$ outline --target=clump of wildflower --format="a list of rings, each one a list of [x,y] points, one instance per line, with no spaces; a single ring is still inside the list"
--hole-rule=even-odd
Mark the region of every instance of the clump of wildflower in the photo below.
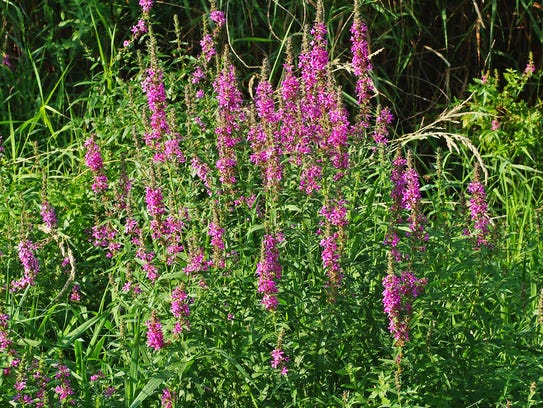
[[[33,286],[35,283],[35,279],[40,269],[39,262],[34,253],[38,246],[30,240],[27,239],[20,242],[18,246],[18,255],[24,270],[23,274],[23,278],[17,281],[11,281],[11,291],[15,292],[26,289],[29,286]]]
[[[161,407],[164,408],[173,408],[174,406],[174,397],[171,392],[169,388],[164,388],[161,395]]]
[[[140,259],[143,263],[142,270],[147,273],[147,277],[151,282],[155,282],[159,276],[158,268],[153,261],[155,257],[155,253],[151,251],[147,253],[144,248],[140,247],[136,252],[136,258]]]
[[[209,166],[205,163],[200,160],[196,155],[191,161],[191,165],[199,179],[202,181],[206,189],[207,193],[211,196],[212,193],[211,188],[211,181],[209,176],[210,172]]]
[[[93,137],[86,140],[84,145],[87,150],[85,156],[86,164],[91,170],[94,176],[94,182],[91,187],[94,193],[98,194],[104,191],[108,188],[108,180],[106,176],[103,171],[103,159],[100,150]]]
[[[181,287],[177,287],[172,291],[171,300],[171,305],[170,309],[173,315],[177,320],[174,329],[174,335],[178,335],[182,332],[184,328],[190,328],[190,323],[188,319],[190,315],[190,299],[185,291]]]
[[[358,7],[355,5],[355,16],[353,24],[350,30],[351,34],[351,40],[352,66],[354,74],[357,78],[355,91],[360,110],[361,120],[361,126],[366,129],[369,125],[369,101],[374,90],[374,85],[370,75],[373,68],[369,56],[369,49],[367,39],[367,25],[360,20],[358,13]]]
[[[192,84],[197,84],[204,80],[206,77],[205,71],[204,70],[201,66],[197,66],[194,72],[193,71]]]
[[[282,267],[279,261],[279,253],[278,244],[284,240],[283,234],[279,233],[274,234],[265,234],[262,244],[261,260],[257,265],[256,274],[258,277],[258,293],[261,293],[263,297],[260,303],[268,310],[274,310],[278,307],[278,302],[276,294],[278,293],[277,282],[281,278],[282,272]]]
[[[159,187],[154,189],[150,187],[146,187],[146,195],[145,200],[148,213],[152,216],[155,217],[159,216],[165,213],[165,208],[164,208],[162,191]]]
[[[208,235],[211,239],[211,244],[215,249],[220,250],[224,250],[225,246],[223,238],[224,230],[218,223],[214,222],[210,222],[208,226]]]
[[[5,352],[7,352],[12,343],[12,340],[10,339],[9,330],[8,323],[9,325],[9,316],[6,314],[0,314],[0,351]]]
[[[347,112],[342,105],[340,92],[338,92],[335,99],[328,109],[329,124],[328,135],[324,138],[322,148],[327,154],[334,168],[341,170],[349,167],[348,139],[350,132],[350,125]],[[337,181],[344,175],[341,171],[334,174],[334,180]]]
[[[33,402],[36,408],[42,408],[48,406],[47,387],[48,383],[52,380],[46,375],[45,375],[42,362],[35,360],[32,365],[32,369],[34,372],[32,375],[32,379],[36,386],[37,390],[33,399]],[[70,403],[74,403],[71,400]]]
[[[120,249],[121,243],[116,241],[115,239],[118,233],[110,221],[105,224],[93,226],[92,231],[93,245],[97,247],[107,248],[106,258],[112,258],[115,253]]]
[[[226,23],[226,19],[224,14],[222,11],[214,10],[210,12],[210,18],[218,27],[222,27]]]
[[[286,364],[289,360],[289,357],[285,355],[284,351],[280,347],[276,347],[271,353],[272,358],[270,363],[271,367],[280,371],[281,375],[287,376],[288,372],[288,368]]]
[[[408,161],[399,154],[398,154],[394,160],[392,164],[392,169],[390,178],[393,183],[393,188],[391,192],[391,197],[393,201],[391,208],[391,212],[397,217],[394,217],[394,222],[401,222],[400,212],[403,207],[404,193],[406,186],[405,171],[405,167]]]
[[[486,202],[486,193],[483,184],[479,181],[477,168],[474,179],[468,186],[468,192],[471,196],[469,202],[469,206],[473,228],[473,234],[476,239],[475,248],[479,249],[483,246],[490,246],[489,236],[490,232],[489,228],[490,218],[488,212],[488,206]]]
[[[343,199],[339,199],[332,202],[331,204],[323,206],[320,211],[320,215],[324,217],[327,222],[337,227],[343,227],[348,224],[347,213],[346,201]]]
[[[530,52],[529,56],[529,60],[525,68],[524,72],[524,76],[526,77],[530,77],[535,71],[535,67],[533,58],[533,54]]]
[[[214,46],[214,43],[213,38],[211,34],[205,34],[200,42],[200,45],[202,49],[202,56],[206,64],[210,62],[212,58],[216,55],[216,50]]]
[[[234,168],[237,164],[237,160],[235,148],[242,140],[237,134],[240,129],[240,124],[245,119],[242,109],[243,102],[241,93],[237,85],[234,66],[230,64],[225,56],[222,70],[220,72],[213,83],[213,88],[216,94],[216,98],[218,102],[217,125],[215,131],[217,138],[217,148],[219,157],[216,164],[219,174],[220,181],[228,186],[233,185],[236,181],[234,173]]]
[[[131,28],[132,35],[132,39],[138,39],[140,36],[148,31],[147,24],[145,20],[141,19],[139,19],[137,23]]]
[[[40,215],[41,213],[42,220],[45,225],[47,229],[51,230],[55,228],[57,225],[57,220],[54,208],[52,207],[48,201],[46,201],[42,203],[41,208]]]
[[[250,143],[253,152],[250,157],[250,161],[261,168],[264,187],[265,191],[277,191],[283,174],[281,162],[282,151],[277,133],[277,124],[279,117],[275,109],[275,104],[273,98],[273,89],[270,83],[265,79],[261,79],[256,89],[255,100],[255,104],[258,121],[250,130],[247,138]],[[265,72],[263,69],[263,77]]]
[[[306,192],[306,194],[311,195],[315,191],[321,190],[320,180],[322,179],[322,172],[323,170],[321,166],[314,164],[315,165],[310,165],[303,169],[301,176],[300,185],[300,189]]]
[[[142,89],[145,93],[147,97],[148,106],[151,113],[150,122],[151,132],[145,135],[145,143],[152,148],[158,148],[158,141],[166,134],[170,132],[170,128],[167,122],[166,113],[166,95],[163,80],[163,72],[158,69],[148,68],[146,72],[147,76],[141,84]]]
[[[301,134],[300,135],[301,122],[300,118],[301,114],[299,109],[300,89],[300,85],[299,80],[293,72],[294,68],[292,62],[292,58],[289,53],[287,60],[283,67],[284,77],[280,86],[281,104],[278,115],[281,119],[282,125],[279,131],[281,143],[283,150],[287,153],[294,153],[298,150],[297,147],[300,142]],[[298,165],[301,164],[301,156],[294,159]]]
[[[409,340],[409,323],[412,313],[413,301],[421,295],[428,280],[417,278],[412,272],[404,271],[400,276],[390,273],[385,276],[382,283],[384,288],[383,295],[383,301],[384,311],[387,315],[389,319],[389,331],[393,335],[397,345],[402,346]]]
[[[393,183],[393,188],[391,192],[392,203],[390,208],[391,222],[391,226],[387,235],[384,243],[390,246],[394,257],[398,261],[402,260],[402,255],[397,248],[401,238],[398,234],[398,226],[407,221],[408,222],[409,232],[405,234],[411,238],[414,250],[423,252],[426,248],[424,244],[428,239],[428,235],[425,231],[425,226],[426,220],[420,206],[421,198],[419,177],[412,163],[411,155],[409,153],[407,161],[399,153],[393,162],[391,174],[391,180]],[[406,220],[404,217],[404,212],[408,212]]]
[[[332,292],[332,299],[333,297],[333,292],[340,287],[343,279],[342,269],[340,264],[341,252],[339,242],[339,232],[335,232],[321,239],[320,244],[322,248],[321,257],[324,267],[328,276],[328,287]]]
[[[419,251],[423,251],[427,248],[422,243],[427,241],[429,237],[425,230],[426,219],[423,214],[420,207],[421,198],[419,177],[413,166],[411,155],[409,153],[407,163],[407,169],[404,176],[406,182],[406,186],[402,200],[405,209],[410,211],[409,212],[408,220],[410,232],[408,234],[412,239],[415,244],[415,249]]]
[[[162,328],[162,325],[154,310],[152,314],[150,320],[146,321],[147,331],[147,345],[157,351],[161,349],[165,346]]]
[[[105,378],[105,376],[104,374],[100,369],[97,373],[90,376],[90,380],[91,382],[95,382],[100,380],[104,378]]]
[[[54,392],[58,395],[59,400],[61,404],[70,403],[74,403],[71,401],[71,397],[74,393],[70,383],[70,372],[67,366],[59,364],[57,366],[57,372],[54,377],[60,383],[54,388]]]
[[[500,127],[500,123],[498,119],[493,119],[491,123],[491,130],[494,131],[498,130]]]
[[[182,270],[187,274],[206,271],[213,265],[213,261],[205,260],[205,257],[203,248],[197,248],[199,249],[189,250],[188,264]]]
[[[81,302],[80,285],[75,284],[72,288],[72,290],[70,296],[70,301],[75,302]]]
[[[143,12],[145,13],[149,13],[153,5],[153,0],[139,0],[139,4],[142,9]]]
[[[380,109],[380,111],[376,118],[375,129],[373,133],[373,138],[375,142],[379,145],[387,145],[388,141],[387,137],[389,133],[387,126],[392,122],[393,116],[390,111],[388,107]]]

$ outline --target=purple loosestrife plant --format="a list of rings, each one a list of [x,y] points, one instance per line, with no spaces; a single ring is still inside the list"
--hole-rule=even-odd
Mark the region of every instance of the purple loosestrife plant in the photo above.
[[[295,147],[297,156],[301,158],[303,168],[300,179],[300,188],[308,194],[320,190],[323,176],[323,164],[320,157],[320,149],[324,147],[325,134],[322,123],[331,107],[331,101],[336,99],[327,89],[328,61],[327,42],[326,38],[327,32],[325,25],[321,22],[322,14],[322,9],[319,10],[316,22],[310,32],[312,36],[311,42],[305,46],[303,51],[299,58],[299,63],[303,90],[300,102],[300,109],[303,114],[303,119],[300,131],[300,136]]]
[[[153,0],[139,0],[139,4],[142,9],[143,12],[145,13],[149,13],[153,5]]]
[[[199,157],[195,156],[191,161],[191,165],[199,179],[201,180],[204,185],[209,196],[213,195],[212,194],[212,189],[210,173],[210,168],[205,162],[201,161]]]
[[[412,313],[413,301],[421,295],[427,282],[426,279],[418,279],[412,272],[404,271],[400,277],[391,272],[385,276],[382,283],[384,288],[383,293],[383,301],[384,311],[387,315],[389,319],[389,331],[394,337],[395,341],[398,346],[403,346],[409,339],[409,323]]]
[[[223,68],[218,74],[213,84],[213,86],[218,104],[217,119],[217,125],[215,129],[215,133],[217,137],[217,143],[218,159],[216,164],[219,174],[219,180],[229,188],[236,182],[236,177],[234,173],[234,169],[237,164],[237,157],[235,148],[241,141],[239,134],[241,124],[245,118],[243,111],[243,104],[242,95],[237,85],[234,66],[229,62],[225,52],[223,60]]]
[[[169,388],[164,388],[161,395],[161,408],[173,408],[175,403],[175,399],[171,392]]]
[[[214,266],[218,268],[223,268],[225,265],[224,253],[225,247],[223,236],[225,232],[224,228],[219,225],[218,220],[214,220],[208,224],[208,235],[211,239],[211,245],[213,249],[213,258]]]
[[[0,351],[7,354],[9,350],[12,343],[13,343],[10,337],[9,324],[10,317],[6,314],[0,314]]]
[[[421,200],[419,176],[413,166],[412,162],[411,153],[409,153],[408,158],[404,159],[399,153],[392,163],[391,179],[393,186],[391,193],[392,202],[389,211],[390,211],[391,225],[384,241],[385,245],[390,246],[394,258],[397,262],[409,256],[406,254],[401,254],[398,248],[401,239],[399,233],[399,226],[407,221],[410,232],[406,234],[411,240],[413,251],[424,251],[426,248],[425,243],[429,238],[425,230],[426,219],[421,209]],[[403,215],[407,211],[407,216]]]
[[[261,259],[257,265],[256,274],[258,277],[258,292],[262,294],[261,304],[268,310],[272,311],[276,309],[278,305],[277,294],[278,293],[277,282],[281,278],[282,272],[282,267],[279,261],[279,253],[278,244],[284,240],[283,234],[279,233],[274,234],[265,234],[262,242]]]
[[[163,334],[162,325],[160,321],[157,316],[156,311],[153,311],[150,320],[146,321],[147,331],[147,345],[156,351],[158,351],[164,347],[165,345]]]
[[[343,175],[343,171],[349,168],[348,140],[351,126],[350,125],[347,112],[342,106],[340,93],[338,91],[335,102],[329,108],[329,122],[327,136],[323,142],[323,148],[329,157],[331,163],[335,169],[339,170],[334,176],[335,181],[339,180]]]
[[[279,111],[279,118],[282,125],[279,130],[282,147],[285,153],[292,154],[296,153],[301,139],[301,126],[300,97],[300,81],[293,72],[294,69],[289,48],[289,54],[286,62],[283,66],[284,77],[280,86],[280,98],[281,105]],[[297,165],[302,165],[301,156],[299,155],[292,159]]]
[[[385,145],[389,142],[387,137],[389,133],[388,129],[388,125],[393,122],[393,116],[390,111],[389,108],[385,107],[380,109],[376,119],[375,129],[372,135],[374,140],[376,144],[381,145]]]
[[[162,191],[160,187],[156,188],[146,187],[146,195],[145,200],[148,213],[153,217],[158,217],[166,212],[163,202],[163,198]]]
[[[88,138],[84,145],[87,150],[85,156],[86,164],[91,170],[94,176],[94,182],[91,187],[95,194],[99,194],[105,191],[108,187],[108,180],[106,176],[103,171],[103,159],[100,150],[93,137]]]
[[[282,150],[278,133],[277,128],[279,117],[275,109],[275,105],[273,97],[273,89],[270,83],[265,79],[261,79],[256,89],[255,104],[258,121],[249,131],[247,139],[250,143],[253,152],[250,157],[251,162],[260,167],[262,171],[262,177],[265,191],[270,191],[277,192],[283,176],[283,171],[281,162]],[[261,77],[265,75],[264,69]]]
[[[324,236],[319,243],[322,248],[321,258],[328,277],[327,287],[329,291],[331,301],[335,300],[335,292],[341,287],[343,279],[343,272],[340,264],[343,244],[345,237],[345,229],[348,224],[346,201],[342,199],[331,200],[330,202],[322,207],[319,213],[324,219],[321,223],[324,227]]]
[[[475,240],[475,249],[479,249],[483,246],[490,247],[491,245],[489,240],[490,232],[489,228],[490,218],[488,212],[488,206],[486,200],[486,194],[484,186],[479,180],[478,172],[476,168],[474,180],[468,185],[468,192],[470,195],[468,206],[469,206],[472,225],[471,233]]]
[[[41,206],[41,209],[40,214],[42,218],[42,220],[48,230],[51,230],[57,227],[57,220],[54,208],[52,207],[48,201],[44,201]]]
[[[75,402],[71,397],[74,393],[73,389],[70,382],[70,372],[67,366],[58,363],[57,368],[57,372],[54,377],[58,382],[58,385],[54,389],[54,390],[58,397],[61,405],[66,404],[75,404]]]
[[[286,364],[289,360],[289,357],[285,355],[284,351],[280,347],[276,347],[271,353],[272,358],[270,363],[271,367],[275,369],[280,371],[280,374],[286,376],[288,373],[288,368]]]
[[[214,22],[219,28],[224,26],[226,22],[226,19],[224,14],[222,11],[214,10],[210,12],[210,20]]]
[[[335,292],[341,285],[343,279],[343,275],[340,263],[341,255],[339,240],[339,235],[338,231],[333,233],[328,233],[320,242],[320,246],[322,247],[321,258],[328,277],[327,287],[331,293],[330,299],[332,302],[335,298]]]
[[[40,270],[40,266],[38,260],[35,255],[35,250],[37,249],[37,245],[27,238],[19,243],[18,248],[18,255],[24,270],[23,276],[20,280],[11,282],[11,292],[17,292],[25,289],[29,286],[33,286],[35,283],[35,278]]]
[[[407,169],[404,175],[406,185],[402,197],[403,208],[409,211],[408,222],[410,231],[408,235],[411,239],[414,251],[425,251],[426,249],[425,243],[429,237],[425,230],[426,219],[421,210],[421,202],[420,183],[418,174],[413,166],[411,153],[409,152],[407,162]]]
[[[353,24],[350,30],[351,34],[351,40],[352,66],[354,74],[357,78],[355,91],[360,110],[361,124],[363,128],[369,127],[370,114],[369,113],[369,101],[374,91],[374,85],[370,75],[372,70],[372,65],[369,56],[369,48],[367,40],[367,25],[360,20],[358,5],[356,2],[355,7],[355,15]]]
[[[190,329],[190,322],[188,319],[190,315],[190,306],[191,300],[186,292],[180,287],[176,287],[172,292],[171,297],[171,303],[170,310],[175,318],[176,318],[176,322],[173,331],[174,336],[178,336],[185,329]]]

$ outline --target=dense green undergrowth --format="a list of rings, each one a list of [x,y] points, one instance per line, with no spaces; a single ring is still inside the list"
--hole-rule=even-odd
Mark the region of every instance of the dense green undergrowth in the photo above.
[[[80,27],[65,47],[73,53],[70,61],[48,60],[41,53],[63,47],[48,37],[43,50],[32,48],[28,38],[16,46],[25,52],[11,65],[1,65],[3,150],[0,159],[0,296],[0,405],[5,406],[93,406],[376,407],[538,406],[543,402],[541,364],[543,298],[541,225],[542,197],[540,72],[526,56],[527,66],[474,78],[466,96],[402,135],[393,108],[403,104],[389,91],[378,93],[402,75],[386,80],[368,46],[372,18],[365,1],[355,6],[312,7],[294,2],[257,7],[257,16],[288,11],[294,19],[284,20],[277,48],[267,61],[253,60],[266,50],[258,27],[240,24],[234,37],[231,19],[249,19],[245,5],[235,16],[230,2],[207,5],[200,44],[182,29],[201,21],[194,8],[184,7],[177,18],[170,17],[171,5],[141,0],[139,14],[92,1],[87,9],[67,8],[61,27]],[[10,21],[23,20],[22,9],[6,1],[2,4]],[[404,14],[390,6],[384,15],[411,31]],[[130,16],[135,24],[128,30],[115,26]],[[78,64],[78,51],[86,50],[85,64]],[[24,80],[34,84],[22,94]],[[242,60],[258,67],[243,69]],[[397,42],[405,34],[390,32]],[[406,56],[404,69],[414,70]],[[270,27],[282,27],[276,17]]]

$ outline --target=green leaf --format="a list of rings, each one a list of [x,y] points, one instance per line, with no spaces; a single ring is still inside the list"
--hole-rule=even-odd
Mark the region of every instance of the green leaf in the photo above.
[[[131,404],[128,408],[135,408],[137,407],[150,396],[154,393],[154,392],[166,379],[170,377],[171,373],[169,372],[165,372],[156,375],[150,379]]]

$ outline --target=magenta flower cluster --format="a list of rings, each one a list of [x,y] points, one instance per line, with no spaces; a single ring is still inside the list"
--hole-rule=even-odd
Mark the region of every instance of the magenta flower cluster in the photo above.
[[[54,390],[58,397],[61,404],[71,403],[73,404],[76,402],[71,399],[71,397],[74,393],[73,389],[70,382],[70,372],[67,366],[60,364],[57,367],[57,372],[54,377],[58,381],[58,385],[54,389]]]
[[[274,234],[266,234],[263,238],[261,259],[257,266],[256,273],[258,277],[258,293],[262,294],[261,304],[268,310],[276,310],[278,305],[277,292],[278,294],[277,281],[281,279],[282,271],[282,267],[279,261],[279,255],[278,244],[284,240],[283,234],[279,233]]]
[[[121,243],[117,239],[118,232],[110,221],[102,225],[97,225],[92,227],[92,231],[93,245],[99,247],[107,249],[106,257],[110,258],[114,256],[121,247]]]
[[[165,208],[163,202],[163,197],[161,188],[156,188],[146,187],[146,194],[145,198],[146,206],[148,213],[153,217],[157,217],[165,213]]]
[[[188,319],[190,315],[190,304],[191,300],[188,295],[184,290],[177,286],[172,292],[171,299],[171,304],[170,308],[171,312],[176,319],[176,322],[173,331],[174,335],[178,335],[185,329],[190,328],[190,323]]]
[[[48,201],[46,201],[42,203],[41,208],[40,214],[43,222],[47,228],[47,229],[51,230],[57,227],[57,219],[54,208],[52,207]]]
[[[409,339],[409,323],[412,313],[413,301],[421,295],[427,283],[427,279],[419,279],[411,272],[405,271],[399,276],[390,273],[384,278],[382,283],[384,288],[383,295],[383,301],[384,311],[387,315],[389,319],[389,329],[395,340],[398,346],[404,345]]]
[[[153,0],[139,0],[139,4],[142,9],[143,12],[145,13],[149,13],[153,5]]]
[[[26,289],[26,288],[35,284],[35,279],[40,270],[39,262],[35,254],[35,250],[37,249],[37,245],[27,238],[19,243],[18,248],[18,253],[19,259],[23,267],[23,277],[19,280],[11,282],[11,292],[17,292]]]
[[[161,394],[161,408],[173,408],[175,399],[171,392],[169,388],[164,388]]]
[[[368,103],[374,91],[374,85],[370,75],[373,68],[369,56],[369,49],[367,41],[367,26],[356,17],[350,30],[351,34],[351,42],[352,64],[353,72],[357,79],[355,91],[360,109],[361,117],[361,123],[364,128],[369,127],[369,114]]]
[[[0,314],[0,351],[7,354],[12,343],[12,340],[10,339],[9,326],[9,316],[6,314]]]
[[[270,83],[266,79],[262,79],[257,86],[255,98],[255,106],[259,122],[249,130],[247,139],[250,143],[253,152],[250,157],[251,162],[261,168],[263,182],[265,191],[278,191],[280,182],[283,176],[283,170],[281,162],[282,154],[282,148],[279,142],[278,128],[279,116],[275,109],[275,103],[273,97],[273,89]]]
[[[155,312],[153,312],[150,320],[146,321],[147,331],[147,345],[151,348],[157,351],[165,347],[164,337],[163,334],[162,325]]]
[[[484,246],[490,246],[489,236],[490,232],[489,227],[490,218],[488,212],[488,206],[486,202],[486,193],[483,185],[477,178],[468,185],[468,192],[471,196],[469,202],[469,206],[473,228],[473,233],[476,239],[475,248],[478,249]]]
[[[379,145],[386,145],[388,142],[388,136],[389,132],[388,127],[393,121],[393,116],[390,111],[388,107],[380,109],[379,113],[376,118],[375,125],[375,129],[372,134],[374,141]]]
[[[289,357],[285,355],[284,351],[280,347],[276,347],[271,353],[272,358],[270,363],[271,367],[280,371],[281,375],[287,376],[288,372],[287,362],[289,361]]]
[[[210,12],[210,18],[218,27],[222,27],[226,23],[226,19],[224,14],[222,11],[214,10]]]
[[[86,165],[90,168],[92,172],[94,177],[94,181],[91,187],[94,193],[98,194],[104,191],[108,188],[108,180],[103,170],[103,160],[100,149],[92,137],[87,139],[84,145],[87,149],[85,157]]]
[[[391,192],[392,203],[390,207],[391,221],[391,226],[385,240],[385,244],[390,246],[393,256],[397,262],[408,255],[406,254],[401,254],[398,248],[400,241],[400,237],[398,234],[398,227],[405,222],[408,222],[409,232],[405,234],[411,239],[413,249],[417,251],[423,251],[426,249],[425,242],[430,238],[425,231],[426,219],[421,209],[421,198],[419,177],[410,160],[406,160],[399,154],[393,162],[391,174],[391,180],[393,183],[393,188]],[[407,219],[404,218],[404,212],[407,212]]]
[[[237,181],[234,172],[234,168],[237,164],[237,159],[235,147],[241,142],[241,138],[238,134],[241,122],[244,120],[245,116],[242,109],[243,103],[242,95],[237,85],[234,66],[225,61],[224,67],[217,76],[213,84],[213,86],[218,104],[217,125],[215,131],[217,138],[217,143],[218,159],[216,163],[221,183],[228,185],[232,185]]]

